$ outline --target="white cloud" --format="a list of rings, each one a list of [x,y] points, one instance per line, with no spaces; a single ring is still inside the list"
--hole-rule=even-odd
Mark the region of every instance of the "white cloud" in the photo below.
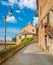
[[[8,0],[9,4],[9,5],[13,6],[14,4],[18,4],[18,1],[16,0]]]
[[[12,38],[8,36],[6,36],[6,40],[8,41],[12,41]],[[1,38],[0,36],[0,40],[4,40],[4,39],[3,35]]]
[[[16,0],[8,0],[9,3],[15,4],[19,1]]]
[[[6,21],[12,23],[16,23],[17,21],[14,16],[7,16],[7,17]]]
[[[2,1],[1,0],[2,5],[4,5],[8,6],[10,4],[8,2]]]
[[[17,13],[20,13],[20,10],[16,10]]]
[[[6,40],[8,40],[12,41],[12,38],[8,36],[6,36]]]
[[[15,33],[19,33],[20,31],[20,29],[14,28],[7,28],[7,32]]]
[[[17,34],[20,33],[20,29],[18,28],[6,27],[7,36],[9,34],[15,33],[13,34]],[[0,30],[0,36],[3,35],[4,35],[4,27],[2,28],[0,28],[1,32]],[[10,36],[11,36],[11,35],[10,34]]]
[[[16,0],[8,0],[8,2],[6,1],[1,1],[2,5],[6,5],[6,6],[10,5],[11,6],[15,6],[13,5],[18,3],[18,1]]]
[[[11,28],[7,27],[6,30],[6,36],[7,40],[11,40],[13,36],[14,38],[15,36],[16,35],[20,33],[20,29],[19,28],[15,28],[9,27]],[[0,28],[1,32],[0,30],[0,40],[4,40],[4,28]]]
[[[37,9],[36,4],[36,0],[20,0],[20,2],[18,3],[20,7],[20,8],[24,8],[25,7],[29,8],[33,10]]]
[[[22,18],[18,17],[19,20],[24,20]]]
[[[33,25],[38,24],[38,17],[33,17],[34,21],[33,19]]]
[[[9,6],[7,5],[14,6],[14,4],[15,4],[21,8],[22,10],[25,6],[26,7],[30,9],[35,10],[37,9],[36,0],[19,0],[21,1],[15,0],[8,0],[8,2],[4,1],[1,1],[2,5],[5,5]]]

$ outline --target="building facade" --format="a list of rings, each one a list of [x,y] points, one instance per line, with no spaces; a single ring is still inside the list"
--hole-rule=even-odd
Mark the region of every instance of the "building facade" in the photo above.
[[[21,33],[17,35],[16,36],[16,43],[19,44],[21,40],[25,38],[29,38],[33,37],[35,41],[36,34],[37,36],[36,27],[31,24],[33,23],[29,23],[28,25],[21,29]]]
[[[39,46],[44,49],[48,49],[48,47],[50,47],[52,42],[53,32],[53,0],[38,0],[37,3],[38,7],[38,11],[39,23]]]

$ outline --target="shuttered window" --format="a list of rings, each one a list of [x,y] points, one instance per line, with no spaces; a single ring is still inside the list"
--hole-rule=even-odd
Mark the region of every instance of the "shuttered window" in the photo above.
[[[49,12],[47,15],[47,22],[49,22]]]

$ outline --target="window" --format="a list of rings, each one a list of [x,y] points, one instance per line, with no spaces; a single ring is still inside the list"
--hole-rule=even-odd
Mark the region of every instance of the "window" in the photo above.
[[[34,32],[34,29],[32,29],[32,32]]]
[[[49,38],[52,39],[52,36],[49,35]]]
[[[21,36],[19,36],[19,39],[21,39]]]
[[[25,28],[23,31],[25,32]]]
[[[49,22],[49,12],[47,15],[47,22]]]

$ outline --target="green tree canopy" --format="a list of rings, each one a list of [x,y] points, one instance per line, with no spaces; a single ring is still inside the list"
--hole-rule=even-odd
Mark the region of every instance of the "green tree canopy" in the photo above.
[[[12,40],[14,42],[16,42],[16,37],[13,37]]]

